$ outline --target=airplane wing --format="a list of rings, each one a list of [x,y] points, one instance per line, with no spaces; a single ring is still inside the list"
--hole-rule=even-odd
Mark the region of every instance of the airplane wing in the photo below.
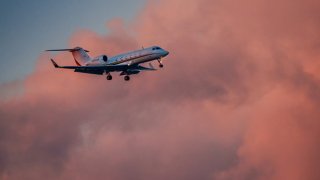
[[[150,62],[149,66],[151,67],[147,68],[149,67],[145,67],[140,65],[132,65],[127,67],[127,70],[123,71],[122,71],[120,75],[126,75],[137,74],[141,72],[142,71],[154,71],[158,69],[153,68],[153,67]]]
[[[140,65],[130,67],[129,69],[133,69],[143,71],[153,71],[158,70],[154,68],[151,63],[149,63],[149,67],[145,67]]]
[[[59,66],[52,58],[51,61],[55,68],[72,69],[74,69],[75,72],[85,73],[94,74],[102,75],[105,72],[124,71],[127,71],[129,67],[128,65],[106,65],[88,66]]]
[[[139,65],[115,65],[107,65],[87,66],[59,66],[52,58],[51,61],[55,68],[72,69],[74,69],[75,72],[92,74],[101,75],[105,73],[106,72],[113,72],[117,71],[118,72],[122,72],[121,75],[130,74],[137,74],[142,71],[153,71],[157,69],[153,68],[152,64],[150,62],[149,65],[151,67],[146,67]]]

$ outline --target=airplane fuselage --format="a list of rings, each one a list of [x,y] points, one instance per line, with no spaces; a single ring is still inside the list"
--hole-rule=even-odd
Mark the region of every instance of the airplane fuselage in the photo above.
[[[161,59],[169,54],[169,52],[161,48],[156,46],[152,46],[152,47],[147,48],[117,55],[110,58],[107,58],[105,55],[97,57],[85,64],[86,66],[95,65],[133,65],[143,63],[150,61]]]

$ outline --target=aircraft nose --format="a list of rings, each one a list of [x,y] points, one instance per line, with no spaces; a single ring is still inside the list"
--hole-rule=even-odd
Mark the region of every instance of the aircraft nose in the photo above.
[[[164,51],[164,56],[166,56],[170,53],[168,51]]]

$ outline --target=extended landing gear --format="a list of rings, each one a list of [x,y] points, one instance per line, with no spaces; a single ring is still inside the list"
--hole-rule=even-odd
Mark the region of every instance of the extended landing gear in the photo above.
[[[125,81],[129,81],[130,80],[130,76],[126,75],[125,74],[124,79]]]
[[[110,73],[108,73],[106,79],[108,80],[112,80],[112,77]]]
[[[164,66],[161,59],[158,59],[160,69],[161,68],[165,67]]]

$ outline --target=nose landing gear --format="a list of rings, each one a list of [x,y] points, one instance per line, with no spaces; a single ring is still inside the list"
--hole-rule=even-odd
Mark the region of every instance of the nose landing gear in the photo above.
[[[164,66],[161,59],[158,59],[160,69],[161,68],[165,67]]]
[[[112,80],[112,75],[109,73],[108,72],[106,79],[108,80]]]

